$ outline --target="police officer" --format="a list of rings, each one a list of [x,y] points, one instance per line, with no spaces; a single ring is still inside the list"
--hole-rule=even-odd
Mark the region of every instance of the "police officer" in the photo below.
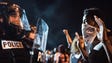
[[[27,41],[31,42],[30,41],[25,39],[28,38],[25,36],[29,34],[29,31],[25,30],[23,27],[23,25],[21,19],[23,13],[23,9],[19,6],[17,4],[4,2],[0,2],[0,39],[1,41],[0,46],[1,44],[0,49],[0,62],[7,63],[30,63],[30,57],[29,48],[27,46]],[[32,45],[32,43],[29,44]]]

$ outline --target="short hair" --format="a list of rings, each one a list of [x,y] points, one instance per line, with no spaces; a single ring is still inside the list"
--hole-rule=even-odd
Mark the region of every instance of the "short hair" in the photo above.
[[[61,43],[58,47],[59,52],[61,53],[65,53],[65,46],[62,44]]]
[[[102,12],[99,8],[87,8],[89,9],[85,9],[83,13],[85,15],[91,19],[94,20],[94,15],[95,15],[100,18],[103,19],[104,19],[104,16]]]

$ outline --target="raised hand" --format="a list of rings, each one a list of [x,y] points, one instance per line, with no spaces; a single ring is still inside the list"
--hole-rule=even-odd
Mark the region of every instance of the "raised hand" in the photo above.
[[[63,29],[63,31],[65,35],[68,34],[68,30],[67,29]]]
[[[104,24],[101,18],[99,18],[96,16],[94,16],[95,20],[99,27],[99,31],[97,35],[98,39],[101,41],[103,41],[103,34],[104,28]]]
[[[69,46],[72,44],[72,40],[69,34],[67,29],[63,29],[63,31],[65,35]]]
[[[79,34],[77,32],[75,33],[76,37],[77,38],[79,43],[77,43],[77,46],[81,47],[79,48],[84,48],[85,47],[84,42],[84,40],[82,36],[79,36]]]

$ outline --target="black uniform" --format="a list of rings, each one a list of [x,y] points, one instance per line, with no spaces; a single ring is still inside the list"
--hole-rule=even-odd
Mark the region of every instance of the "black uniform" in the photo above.
[[[0,3],[0,21],[1,19],[0,24],[0,62],[5,63],[30,63],[30,55],[29,51],[30,51],[28,47],[27,49],[27,40],[26,42],[23,37],[26,33],[27,35],[26,31],[22,30],[20,27],[10,23],[9,25],[8,18],[8,17],[10,13],[9,11],[10,11],[8,8],[8,4],[6,3]],[[15,11],[11,11],[12,13]]]

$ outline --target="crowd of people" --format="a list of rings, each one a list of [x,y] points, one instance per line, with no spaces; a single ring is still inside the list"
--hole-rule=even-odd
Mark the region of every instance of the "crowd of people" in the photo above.
[[[111,63],[112,61],[112,35],[108,35],[108,33],[111,33],[111,30],[108,30],[105,25],[103,16],[99,9],[97,8],[93,8],[85,9],[83,15],[84,13],[83,18],[81,26],[81,29],[82,35],[79,35],[78,32],[75,32],[75,37],[73,40],[70,36],[67,29],[63,29],[63,33],[65,34],[67,40],[68,46],[69,47],[65,47],[64,44],[61,44],[56,48],[52,51],[46,50],[45,52],[38,49],[39,45],[36,44],[34,48],[34,39],[35,39],[38,28],[34,25],[30,25],[30,29],[32,30],[26,30],[25,31],[24,26],[21,21],[22,20],[21,18],[23,13],[21,7],[20,8],[17,4],[11,3],[1,2],[0,5],[0,39],[1,41],[0,46],[1,44],[0,51],[0,61],[6,63]],[[19,41],[21,42],[18,42]]]
[[[102,13],[101,13],[100,9],[96,8],[88,8],[90,9],[85,9],[84,12],[82,24],[81,31],[82,31],[82,35],[80,37],[77,32],[75,34],[76,36],[74,40],[72,42],[72,39],[71,39],[69,34],[67,30],[64,30],[68,43],[72,46],[71,49],[71,56],[75,56],[73,57],[69,57],[71,58],[71,62],[72,61],[78,60],[74,63],[78,63],[76,62],[81,63],[111,63],[112,59],[112,44],[111,40],[108,35],[109,32],[110,34],[110,32],[106,27],[103,20],[104,20],[103,17]],[[73,43],[74,42],[76,43]]]
[[[68,47],[64,48],[66,47],[62,44],[60,44],[57,48],[56,52],[51,54],[50,55],[52,56],[48,58],[53,62],[47,62],[50,63],[111,63],[112,59],[112,44],[111,39],[112,35],[111,34],[111,30],[110,30],[105,26],[103,17],[101,13],[100,14],[100,9],[96,8],[88,8],[90,9],[85,9],[84,12],[82,24],[81,23],[82,27],[81,26],[82,35],[80,36],[77,31],[75,34],[75,39],[74,37],[73,41],[69,34],[67,29],[63,29],[63,33],[65,34],[68,44]],[[66,50],[69,49],[71,50]]]
[[[82,34],[81,36],[77,33],[79,32],[75,32],[75,37],[72,41],[72,39],[69,34],[67,29],[63,29],[63,31],[66,37],[68,45],[69,46],[65,48],[62,44],[57,47],[58,50],[59,51],[54,54],[54,58],[53,62],[56,63],[111,63],[112,61],[112,44],[111,39],[112,35],[111,34],[111,30],[110,30],[106,27],[104,22],[104,18],[100,10],[101,9],[95,8],[88,8],[90,9],[85,9],[83,15],[84,13],[83,18],[83,20],[81,26],[81,30]],[[66,50],[68,47],[70,50]],[[69,51],[69,53],[67,52]]]

